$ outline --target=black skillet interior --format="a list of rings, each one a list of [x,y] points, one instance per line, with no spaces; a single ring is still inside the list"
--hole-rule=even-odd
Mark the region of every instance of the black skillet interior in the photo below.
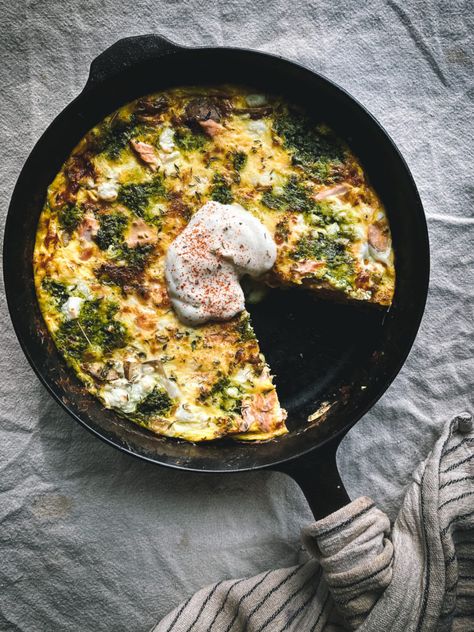
[[[260,53],[238,49],[189,49],[174,46],[156,35],[122,40],[98,58],[91,67],[91,77],[84,91],[53,122],[33,150],[19,178],[10,207],[5,235],[4,272],[9,307],[18,338],[35,371],[56,399],[83,425],[110,443],[137,456],[168,466],[201,471],[232,471],[275,466],[324,445],[328,440],[344,433],[380,397],[400,369],[413,342],[422,314],[427,292],[429,259],[426,223],[416,188],[406,165],[387,135],[368,113],[346,93],[327,80],[291,62]],[[389,214],[396,256],[397,284],[394,304],[388,312],[318,301],[303,292],[274,290],[263,303],[250,308],[258,337],[274,373],[282,402],[288,413],[289,434],[265,444],[253,445],[224,441],[197,445],[158,437],[103,408],[96,399],[86,393],[59,356],[47,332],[36,301],[31,264],[36,226],[47,187],[67,156],[86,131],[120,105],[146,93],[173,85],[223,83],[254,85],[256,90],[284,94],[290,101],[302,103],[314,117],[324,119],[346,139],[360,157]],[[307,417],[322,405],[327,410],[321,423],[309,424]]]

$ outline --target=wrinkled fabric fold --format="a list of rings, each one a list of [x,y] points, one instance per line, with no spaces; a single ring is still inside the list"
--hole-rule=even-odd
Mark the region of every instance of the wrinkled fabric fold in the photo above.
[[[338,610],[351,624],[352,629],[358,627],[386,587],[390,584],[392,577],[393,555],[393,545],[389,538],[390,530],[390,523],[386,515],[375,507],[372,499],[361,497],[334,514],[304,529],[302,536],[303,542],[310,553],[318,560],[324,571],[324,576]]]
[[[461,414],[448,423],[428,458],[417,468],[393,528],[385,513],[378,509],[370,498],[361,497],[327,517],[303,529],[302,540],[312,559],[304,565],[267,572],[252,578],[222,582],[201,590],[171,613],[154,628],[154,632],[222,632],[276,632],[291,631],[334,632],[338,630],[357,630],[361,632],[447,632],[451,629],[461,632],[472,632],[474,625],[474,432],[471,415]]]

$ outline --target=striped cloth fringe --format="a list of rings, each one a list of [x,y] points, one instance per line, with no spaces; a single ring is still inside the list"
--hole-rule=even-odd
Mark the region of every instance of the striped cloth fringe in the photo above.
[[[429,456],[415,472],[398,516],[392,528],[387,517],[369,498],[361,497],[338,511],[303,530],[303,542],[313,558],[305,564],[290,568],[268,571],[252,578],[222,581],[201,590],[175,609],[153,628],[153,632],[332,632],[346,630],[365,632],[474,632],[474,431],[471,416],[463,413],[449,423]]]

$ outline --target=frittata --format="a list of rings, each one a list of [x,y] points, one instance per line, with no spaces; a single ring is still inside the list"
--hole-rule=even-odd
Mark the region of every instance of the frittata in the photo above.
[[[156,433],[193,441],[211,440],[228,435],[243,440],[265,440],[286,432],[286,413],[280,406],[273,381],[245,310],[227,322],[211,322],[195,327],[181,323],[171,306],[165,280],[164,263],[168,247],[183,230],[193,215],[208,201],[239,205],[259,219],[278,245],[275,265],[260,281],[270,287],[303,286],[309,290],[339,300],[367,302],[387,308],[393,299],[395,272],[389,227],[384,208],[351,150],[323,122],[315,122],[300,109],[275,96],[258,94],[237,85],[205,88],[180,88],[145,96],[120,108],[86,134],[50,185],[38,227],[34,258],[35,283],[42,314],[59,351],[89,391],[109,408]]]

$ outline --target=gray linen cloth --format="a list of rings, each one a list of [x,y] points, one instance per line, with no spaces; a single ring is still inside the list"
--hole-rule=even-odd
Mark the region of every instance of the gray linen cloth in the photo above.
[[[372,0],[269,0],[258,4],[255,0],[67,0],[2,0],[0,24],[0,132],[2,155],[0,162],[0,230],[19,170],[38,138],[52,120],[85,85],[91,60],[120,37],[155,32],[183,44],[249,47],[288,57],[330,77],[366,105],[390,133],[410,166],[421,195],[428,220],[432,253],[430,294],[422,326],[409,359],[386,394],[346,437],[338,453],[339,470],[352,499],[367,493],[393,520],[397,513],[413,468],[429,451],[442,425],[458,410],[472,409],[474,270],[474,189],[472,177],[473,66],[474,11],[466,0]],[[300,528],[312,519],[306,501],[296,484],[283,474],[264,472],[208,476],[167,471],[132,459],[99,442],[72,421],[48,395],[28,365],[15,338],[4,300],[0,302],[0,631],[56,632],[145,631],[177,604],[204,585],[227,578],[257,575],[266,569],[288,567],[301,563]]]
[[[388,517],[368,497],[361,497],[336,512],[304,529],[303,542],[314,559],[296,567],[268,571],[253,578],[219,582],[201,590],[173,611],[154,628],[153,632],[284,632],[329,632],[339,630],[356,630],[363,632],[472,632],[474,625],[474,428],[470,414],[457,416],[448,424],[430,455],[416,470],[400,511],[392,529]]]

